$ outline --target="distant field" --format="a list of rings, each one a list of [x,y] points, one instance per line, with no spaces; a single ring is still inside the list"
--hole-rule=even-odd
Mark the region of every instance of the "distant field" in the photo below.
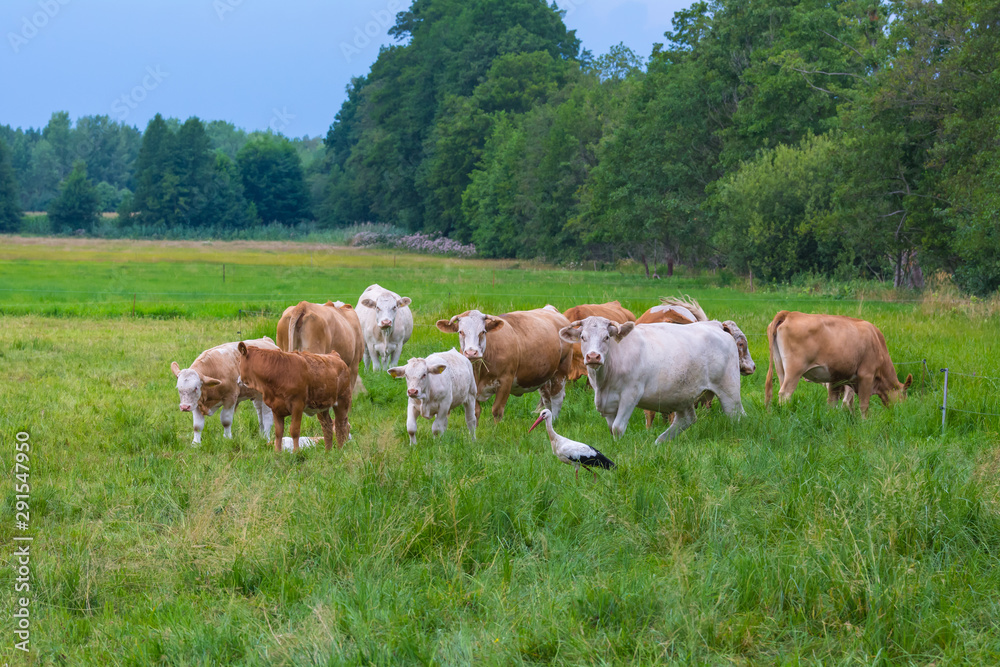
[[[777,292],[748,294],[695,279],[650,281],[641,276],[283,244],[167,244],[62,240],[49,243],[4,242],[0,249],[0,421],[5,469],[13,471],[13,434],[31,433],[32,643],[36,664],[98,665],[531,664],[1000,664],[1000,420],[979,413],[1000,413],[999,380],[952,376],[949,401],[948,431],[941,437],[941,367],[1000,379],[995,318],[979,319],[906,300],[888,303]],[[612,441],[585,388],[572,386],[556,430],[595,445],[619,464],[617,471],[579,478],[553,457],[544,433],[528,432],[538,395],[511,399],[504,421],[496,425],[485,410],[476,442],[469,438],[459,411],[440,440],[422,420],[415,448],[406,444],[403,385],[384,374],[362,374],[369,390],[351,409],[353,440],[342,450],[276,456],[258,436],[249,404],[238,410],[233,440],[224,440],[217,416],[209,419],[201,448],[190,447],[191,418],[179,412],[170,361],[186,365],[203,349],[227,340],[273,334],[277,312],[300,299],[351,301],[375,281],[413,298],[417,328],[403,358],[454,346],[432,323],[473,306],[492,311],[619,299],[638,314],[664,294],[690,293],[715,317],[736,320],[748,334],[758,372],[742,381],[747,418],[734,425],[715,407],[670,445],[656,446],[637,412],[622,440]],[[888,410],[874,403],[868,419],[826,408],[823,388],[803,383],[789,406],[768,412],[762,404],[767,359],[763,328],[780,308],[859,315],[881,326],[900,372],[916,376],[909,400]],[[14,573],[10,547],[3,550],[0,584],[6,610],[13,603]],[[13,517],[16,500],[11,477],[0,484],[6,517]],[[12,518],[0,523],[0,540],[12,545]],[[8,631],[0,659],[17,663]],[[318,434],[318,422],[307,417],[303,430]]]

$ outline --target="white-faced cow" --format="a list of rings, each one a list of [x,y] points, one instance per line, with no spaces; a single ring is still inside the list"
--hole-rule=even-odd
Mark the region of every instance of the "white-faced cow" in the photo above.
[[[675,412],[677,417],[655,442],[660,443],[675,436],[696,421],[695,406],[701,397],[709,393],[718,396],[725,414],[738,417],[744,414],[740,397],[740,370],[735,340],[717,323],[709,322],[681,326],[670,324],[617,324],[600,317],[590,317],[562,329],[560,334],[566,342],[580,342],[591,385],[595,388],[595,406],[605,418],[615,438],[624,434],[633,410],[638,407],[659,412]]]
[[[382,370],[398,364],[403,345],[410,339],[413,331],[413,317],[409,307],[412,300],[408,297],[403,297],[374,283],[367,288],[360,297],[356,311],[361,325],[365,346],[363,362],[366,369],[370,363],[371,370]]]
[[[351,305],[338,302],[319,304],[303,301],[296,305],[288,307],[283,313],[277,326],[276,339],[278,347],[284,352],[306,351],[318,354],[337,352],[349,368],[354,393],[365,390],[359,376],[359,366],[362,361],[364,350],[364,341],[358,316]]]
[[[543,406],[549,408],[557,417],[565,395],[565,385],[572,359],[572,345],[559,337],[559,330],[570,323],[552,305],[540,309],[512,312],[497,316],[485,314],[477,310],[466,311],[447,320],[438,320],[437,327],[445,333],[459,333],[459,350],[472,362],[476,375],[478,401],[482,402],[495,395],[492,411],[495,420],[501,420],[509,395],[519,396],[536,390],[540,391]],[[481,407],[477,402],[477,417]]]
[[[570,322],[584,319],[591,316],[601,316],[618,323],[630,321],[634,322],[636,318],[632,312],[622,306],[620,302],[616,300],[600,304],[585,304],[572,307],[563,313],[564,317]],[[583,362],[579,344],[573,344],[573,356],[570,373],[568,380],[572,382],[579,378],[587,375],[586,367]]]
[[[220,409],[220,419],[224,429],[224,437],[232,438],[231,428],[238,403],[252,399],[256,409],[260,434],[265,438],[269,433],[273,422],[271,410],[264,404],[260,393],[239,382],[239,367],[238,342],[230,342],[206,350],[198,356],[189,368],[181,369],[177,362],[172,362],[170,368],[177,379],[176,386],[179,396],[179,409],[183,412],[191,412],[193,419],[193,444],[200,444],[206,416],[210,416]],[[271,349],[278,349],[268,336],[259,339],[244,341],[247,345]]]
[[[306,352],[285,352],[275,349],[261,349],[240,343],[238,347],[240,377],[246,385],[261,393],[265,402],[274,414],[275,451],[280,452],[282,448],[285,417],[291,416],[290,431],[293,452],[298,452],[302,414],[316,415],[322,426],[326,450],[331,450],[335,429],[338,446],[342,448],[349,436],[348,414],[351,404],[351,385],[349,369],[337,353],[317,354]],[[331,409],[336,417],[331,418]]]
[[[427,419],[433,419],[432,434],[438,436],[446,430],[450,411],[461,405],[464,409],[467,426],[474,440],[477,425],[476,406],[477,389],[472,363],[455,349],[444,352],[432,354],[425,358],[412,358],[403,366],[389,368],[388,373],[395,378],[405,378],[408,398],[406,426],[411,444],[416,444],[417,416],[421,416]]]
[[[790,399],[800,379],[820,383],[827,383],[828,403],[832,406],[842,399],[851,406],[849,388],[857,395],[863,416],[867,413],[871,396],[878,395],[885,406],[905,398],[907,389],[913,380],[910,374],[903,383],[899,382],[882,332],[870,322],[845,316],[780,311],[768,326],[769,365],[765,383],[765,403],[771,404],[773,379],[776,374],[779,382],[779,402],[783,403]]]

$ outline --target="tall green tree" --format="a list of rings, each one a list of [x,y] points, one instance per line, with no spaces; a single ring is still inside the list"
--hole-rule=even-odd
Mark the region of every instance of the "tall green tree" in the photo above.
[[[142,144],[136,163],[136,186],[131,210],[137,213],[140,224],[154,226],[173,226],[179,223],[178,204],[180,180],[174,171],[174,149],[175,137],[166,122],[160,114],[156,114],[147,126],[143,136]]]
[[[16,232],[20,227],[22,213],[19,198],[19,190],[14,170],[11,164],[9,148],[4,140],[0,138],[0,231],[7,232]]]
[[[286,138],[269,134],[261,133],[252,136],[237,155],[237,162],[246,198],[255,205],[257,213],[264,222],[296,223],[310,217],[310,203],[302,169],[301,160],[295,149]]]
[[[93,230],[99,220],[100,204],[99,198],[94,186],[87,177],[86,163],[77,160],[72,171],[60,187],[58,196],[52,202],[48,210],[48,216],[54,230],[58,232],[66,232],[79,229],[89,232]]]

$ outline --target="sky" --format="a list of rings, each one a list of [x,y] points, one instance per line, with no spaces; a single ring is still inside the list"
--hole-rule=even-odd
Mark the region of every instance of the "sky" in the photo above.
[[[0,123],[18,127],[44,127],[53,111],[68,111],[71,118],[102,114],[142,129],[156,113],[185,119],[195,115],[206,121],[223,119],[247,130],[271,129],[291,137],[324,136],[346,96],[345,90],[352,77],[366,74],[382,46],[394,43],[386,32],[409,0],[0,0],[0,82]],[[691,0],[564,0],[558,5],[566,11],[564,21],[596,57],[621,41],[641,56],[649,56],[654,42],[663,42],[674,12],[689,5]]]

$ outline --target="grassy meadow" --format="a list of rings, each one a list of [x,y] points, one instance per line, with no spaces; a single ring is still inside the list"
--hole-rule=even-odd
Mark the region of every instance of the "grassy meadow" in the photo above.
[[[652,281],[631,272],[570,271],[517,263],[456,260],[293,244],[104,242],[5,238],[0,245],[0,422],[4,471],[0,599],[13,606],[14,434],[27,430],[31,444],[31,656],[15,654],[8,613],[0,663],[57,665],[652,664],[981,665],[1000,663],[1000,418],[971,413],[1000,413],[997,319],[901,297],[889,302],[776,289],[748,293],[707,276]],[[191,447],[191,416],[179,412],[170,361],[187,366],[201,350],[225,341],[271,335],[282,308],[301,300],[356,299],[372,281],[411,297],[417,326],[403,359],[449,348],[457,342],[431,325],[472,306],[491,312],[619,299],[637,315],[669,293],[694,295],[711,317],[735,320],[747,334],[758,371],[743,380],[744,420],[731,423],[716,406],[673,442],[657,447],[637,410],[624,437],[613,442],[585,387],[571,386],[556,431],[599,448],[620,467],[578,479],[552,455],[544,431],[528,433],[538,395],[512,398],[499,425],[485,410],[474,442],[458,411],[443,438],[430,438],[430,421],[420,421],[416,447],[406,441],[404,384],[383,373],[362,372],[368,390],[351,407],[352,440],[342,450],[278,454],[257,435],[252,404],[239,407],[232,440],[223,439],[218,416],[208,418],[201,447]],[[901,376],[916,376],[908,400],[887,410],[874,400],[868,418],[826,408],[824,388],[803,382],[789,405],[768,411],[763,404],[767,324],[780,308],[869,318],[882,329]],[[941,367],[988,378],[951,376],[948,405],[970,412],[949,412],[947,432],[941,431],[941,372]],[[320,434],[318,421],[305,418],[303,433]]]

